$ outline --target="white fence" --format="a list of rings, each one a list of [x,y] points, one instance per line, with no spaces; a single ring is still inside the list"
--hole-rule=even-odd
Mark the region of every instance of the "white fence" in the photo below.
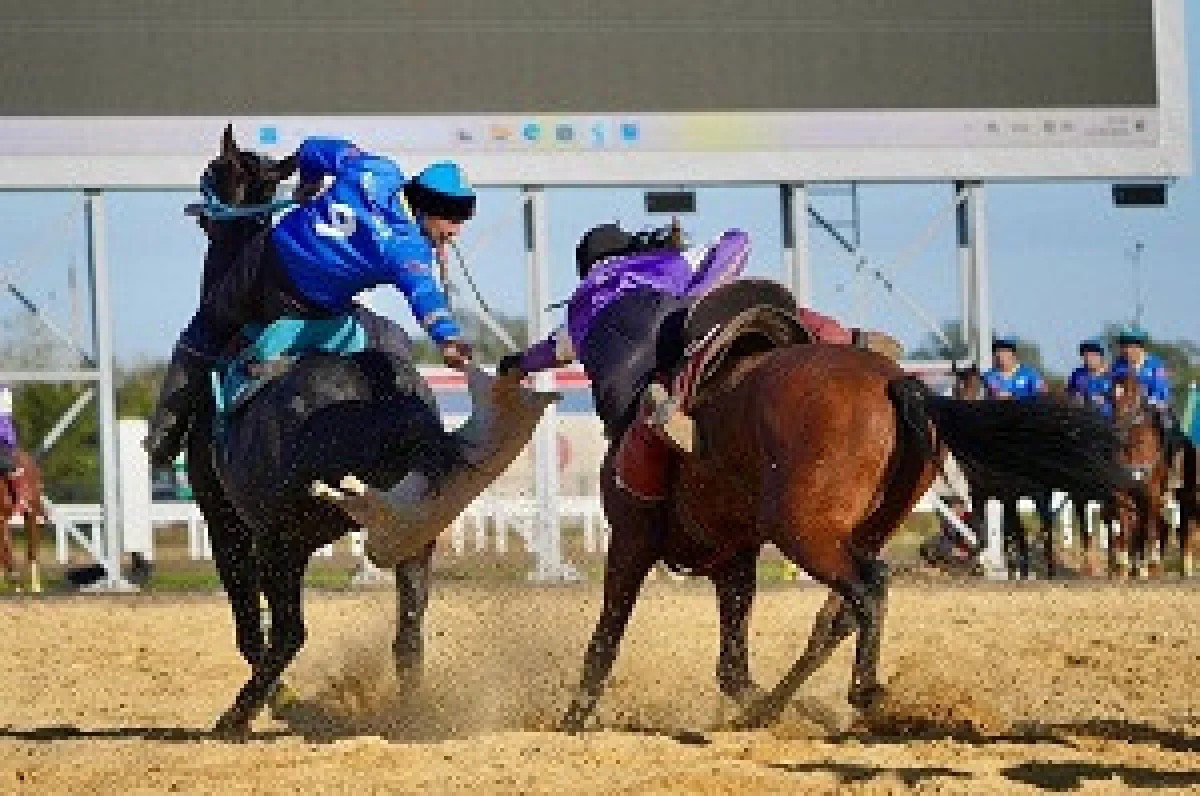
[[[110,584],[120,585],[119,563],[122,553],[138,552],[153,561],[155,550],[155,530],[168,525],[184,525],[187,530],[187,555],[194,560],[212,559],[211,547],[204,518],[194,502],[152,502],[148,461],[140,443],[147,431],[144,420],[120,420],[118,436],[121,466],[120,495],[121,526],[110,533],[104,528],[104,507],[98,504],[47,504],[48,519],[55,527],[57,561],[68,563],[72,546],[76,546],[107,567]],[[469,541],[473,552],[507,553],[514,536],[523,549],[538,555],[537,523],[541,507],[536,499],[487,492],[469,507],[449,530],[449,552],[455,555],[467,554]],[[583,550],[589,554],[607,551],[609,533],[598,496],[560,496],[557,500],[558,518],[582,527]],[[1002,576],[1004,571],[999,506],[993,503],[987,510],[988,542],[983,558],[989,574]],[[961,524],[933,490],[918,503],[916,512],[938,513],[956,525],[962,535],[973,540],[973,533]],[[1055,514],[1064,546],[1073,544],[1073,512],[1064,507]],[[363,531],[351,535],[350,552],[362,559],[361,570],[372,571],[363,556]],[[1055,493],[1052,506],[1061,507],[1066,496]],[[1094,510],[1087,512],[1089,525],[1097,525]],[[333,555],[331,545],[316,553],[323,556]],[[1021,510],[1033,511],[1032,502],[1024,500]],[[1097,535],[1101,546],[1106,542],[1107,534]]]

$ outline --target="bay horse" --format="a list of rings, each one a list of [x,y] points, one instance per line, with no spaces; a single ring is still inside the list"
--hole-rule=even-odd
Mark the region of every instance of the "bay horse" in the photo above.
[[[6,580],[12,583],[19,583],[20,579],[13,550],[10,522],[15,515],[22,516],[25,542],[25,562],[27,573],[27,586],[31,593],[40,593],[42,589],[38,561],[41,532],[40,522],[45,516],[42,494],[42,479],[40,469],[34,457],[26,451],[19,449],[15,451],[16,479],[16,495],[7,483],[0,479],[0,565]]]
[[[657,561],[709,577],[715,585],[721,622],[717,677],[722,692],[743,707],[740,726],[760,726],[776,720],[794,693],[829,657],[843,639],[858,631],[848,701],[860,709],[874,705],[882,693],[877,673],[887,594],[887,568],[879,553],[930,484],[947,448],[971,476],[984,475],[1015,491],[1034,483],[1056,482],[1091,492],[1127,486],[1126,474],[1112,462],[1116,438],[1109,424],[1078,408],[1013,402],[975,402],[935,396],[888,358],[848,346],[803,344],[746,354],[716,377],[711,398],[692,411],[702,445],[678,461],[673,493],[653,512],[619,486],[613,469],[616,445],[610,446],[601,469],[602,500],[611,529],[601,613],[585,655],[581,680],[560,725],[567,732],[581,731],[595,708],[645,577]],[[806,650],[771,692],[763,694],[750,675],[747,639],[758,553],[766,542],[832,592],[818,613]]]
[[[214,443],[215,407],[209,400],[196,415],[187,438],[189,473],[196,500],[208,524],[214,561],[233,610],[238,649],[251,668],[251,676],[215,727],[216,735],[240,738],[280,686],[283,672],[305,638],[301,599],[303,575],[312,552],[358,528],[338,506],[309,494],[312,481],[335,481],[352,472],[373,487],[393,486],[418,461],[431,477],[459,463],[458,442],[443,430],[432,391],[408,361],[374,349],[350,356],[304,355],[284,374],[265,386],[227,424],[223,446]],[[234,207],[267,206],[296,165],[291,158],[279,161],[238,148],[230,126],[223,133],[220,154],[208,167],[207,185],[221,203]],[[422,623],[428,600],[433,542],[416,556],[395,565],[397,630],[393,646],[398,679],[403,686],[419,679],[422,662]],[[210,241],[204,265],[204,285],[215,285],[252,236],[265,233],[266,214],[215,220],[193,206]],[[374,347],[384,335],[398,333],[362,306],[354,311]],[[270,639],[265,639],[260,594],[270,608]]]
[[[1161,575],[1166,544],[1168,537],[1164,511],[1169,475],[1169,464],[1163,431],[1138,381],[1136,372],[1130,368],[1120,380],[1114,380],[1110,395],[1113,408],[1113,421],[1119,438],[1118,459],[1133,478],[1143,485],[1146,499],[1135,505],[1127,502],[1113,507],[1110,514],[1120,526],[1112,538],[1112,551],[1115,558],[1115,575],[1120,578],[1127,577],[1132,571],[1149,576]]]
[[[988,534],[986,508],[988,501],[995,499],[1002,505],[1002,524],[1001,529],[1007,574],[1010,579],[1026,579],[1030,578],[1031,558],[1028,535],[1019,512],[1019,499],[1028,496],[1033,500],[1039,524],[1047,576],[1053,578],[1057,573],[1057,560],[1055,552],[1051,485],[1027,485],[1020,491],[1014,492],[1009,483],[990,479],[985,475],[980,474],[967,480],[981,548],[985,547]],[[954,367],[953,396],[965,400],[988,400],[981,372],[975,364],[964,368]],[[1079,518],[1083,509],[1076,503],[1076,514]]]

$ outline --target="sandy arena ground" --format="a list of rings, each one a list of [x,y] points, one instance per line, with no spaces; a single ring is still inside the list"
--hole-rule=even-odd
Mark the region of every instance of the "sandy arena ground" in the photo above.
[[[565,703],[600,602],[596,586],[556,588],[438,584],[429,618],[428,680],[420,693],[401,699],[392,690],[389,650],[393,606],[389,592],[309,594],[310,642],[289,674],[302,699],[284,720],[261,719],[254,740],[240,746],[210,741],[202,735],[245,677],[223,597],[77,597],[0,601],[0,793],[436,793],[689,793],[906,792],[1017,793],[1039,789],[1102,792],[1176,788],[1200,791],[1200,591],[1180,585],[895,586],[884,643],[883,676],[890,684],[889,712],[864,730],[843,702],[849,671],[849,645],[817,676],[775,729],[745,734],[720,729],[734,714],[715,689],[716,615],[709,587],[658,582],[641,602],[600,714],[601,730],[573,738],[549,731]],[[824,592],[812,587],[776,587],[761,595],[753,623],[754,671],[764,684],[772,684],[799,651]]]

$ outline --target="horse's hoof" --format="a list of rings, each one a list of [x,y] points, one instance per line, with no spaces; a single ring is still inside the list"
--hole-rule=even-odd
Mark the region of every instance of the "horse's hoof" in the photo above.
[[[289,685],[281,680],[276,685],[268,696],[267,705],[270,717],[274,720],[286,719],[289,708],[296,704],[299,698],[298,693]],[[247,723],[247,731],[249,726]]]
[[[409,694],[418,690],[423,682],[423,668],[420,662],[413,665],[398,664],[395,668],[396,689],[399,694]]]
[[[726,696],[742,711],[749,711],[753,706],[766,700],[768,693],[755,684],[751,684],[740,689],[731,692],[726,692]]]
[[[598,697],[576,696],[558,726],[559,732],[570,734],[578,734],[583,732],[587,721],[594,711]]]
[[[235,716],[227,713],[221,717],[213,728],[211,734],[214,739],[230,742],[244,742],[249,739],[251,732],[250,720],[241,716]]]
[[[882,702],[884,695],[884,688],[876,683],[872,685],[856,687],[851,690],[848,696],[849,705],[861,711],[867,711],[876,707]]]
[[[754,700],[743,708],[743,714],[733,722],[733,729],[737,731],[745,731],[763,729],[776,722],[782,713],[783,705],[777,703],[767,695]]]

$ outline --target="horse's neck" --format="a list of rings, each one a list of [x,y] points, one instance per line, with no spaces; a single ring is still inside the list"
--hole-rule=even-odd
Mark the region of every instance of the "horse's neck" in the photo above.
[[[203,268],[203,290],[206,294],[221,280],[240,252],[263,227],[260,223],[250,219],[237,219],[212,224],[209,245],[206,251]]]

